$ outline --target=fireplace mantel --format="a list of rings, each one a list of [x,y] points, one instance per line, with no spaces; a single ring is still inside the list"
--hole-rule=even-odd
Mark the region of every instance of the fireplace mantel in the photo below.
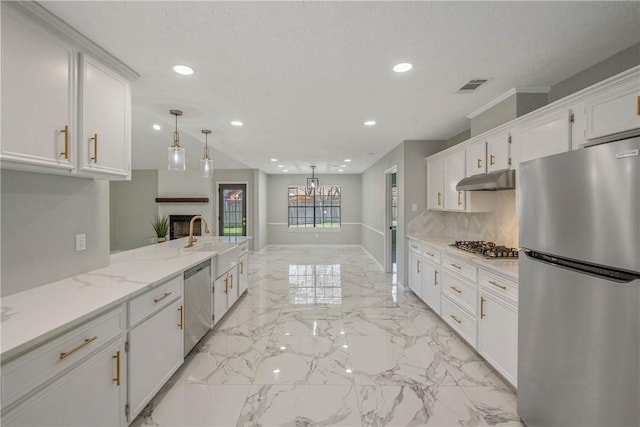
[[[155,199],[157,204],[158,203],[207,203],[209,202],[209,198],[166,198],[168,197],[160,198],[160,197]]]

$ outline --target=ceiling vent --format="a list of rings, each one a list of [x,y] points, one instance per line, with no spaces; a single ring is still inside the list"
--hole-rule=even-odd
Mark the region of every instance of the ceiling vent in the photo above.
[[[457,92],[460,93],[470,93],[474,91],[483,84],[487,82],[489,80],[487,79],[473,79],[468,82],[460,88]]]

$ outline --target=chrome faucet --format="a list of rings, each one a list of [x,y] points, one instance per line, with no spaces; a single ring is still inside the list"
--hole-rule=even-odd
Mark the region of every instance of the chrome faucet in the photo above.
[[[193,228],[195,220],[200,219],[204,222],[205,226],[205,233],[209,233],[210,231],[207,223],[205,219],[202,215],[196,215],[191,218],[189,228],[189,237],[188,244],[184,247],[187,248],[192,247],[193,245],[197,240],[197,239],[193,234]]]

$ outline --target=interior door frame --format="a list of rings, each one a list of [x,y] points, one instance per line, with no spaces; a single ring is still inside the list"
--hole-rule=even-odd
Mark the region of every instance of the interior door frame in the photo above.
[[[216,184],[216,190],[215,194],[216,198],[215,207],[215,216],[214,218],[216,225],[217,236],[221,236],[219,227],[220,223],[220,205],[219,201],[220,193],[220,187],[224,185],[245,185],[245,197],[246,219],[246,232],[247,236],[250,236],[251,226],[252,222],[249,221],[251,209],[249,195],[249,182],[245,181],[217,181]]]
[[[392,234],[391,230],[392,218],[392,205],[391,201],[392,191],[392,181],[391,176],[394,172],[396,175],[396,188],[399,190],[398,175],[398,169],[397,164],[384,171],[385,193],[385,200],[384,239],[384,267],[386,272],[392,272],[392,259],[391,255],[392,245]],[[399,254],[398,227],[396,229],[396,274],[399,269],[398,254]],[[400,202],[399,197],[400,192],[398,191],[398,214]],[[399,215],[396,219],[399,227],[400,219]]]

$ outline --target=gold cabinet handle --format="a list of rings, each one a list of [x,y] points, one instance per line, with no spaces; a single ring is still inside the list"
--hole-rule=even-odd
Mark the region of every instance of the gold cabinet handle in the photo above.
[[[59,358],[59,359],[63,359],[74,353],[89,344],[97,339],[97,336],[92,336],[94,337],[87,338],[80,344],[69,351],[60,353]]]
[[[462,267],[456,264],[450,263],[451,267],[452,265],[453,267],[458,269],[462,269]]]
[[[60,156],[64,156],[65,160],[69,158],[69,126],[65,124],[64,129],[60,130],[60,133],[64,133],[64,151],[60,153]]]
[[[113,378],[113,381],[116,382],[116,385],[120,386],[120,351],[117,351],[113,358],[116,359],[116,378]]]
[[[227,293],[228,293],[228,277],[225,277],[225,288],[224,292]]]
[[[418,259],[416,262],[417,269],[417,273],[420,273],[420,262]]]
[[[165,292],[161,297],[153,299],[154,303],[157,303],[162,300],[166,298],[172,294],[172,292]]]
[[[230,277],[231,278],[230,283],[230,287],[232,290],[233,286],[233,274],[231,274]]]
[[[433,257],[435,256],[433,253],[427,252],[426,251],[426,255]]]
[[[637,115],[639,115],[640,117],[640,96],[638,96],[637,99]]]
[[[454,290],[456,292],[460,294],[462,293],[462,290],[459,289],[454,286],[450,286],[450,288]]]
[[[437,286],[438,282],[438,271],[436,270],[434,270],[434,287]]]
[[[495,156],[491,154],[490,157],[490,165],[494,165],[495,161],[494,163]]]
[[[458,319],[455,315],[454,316],[453,314],[449,316],[459,324],[462,323],[462,320]]]
[[[477,160],[477,167],[478,169],[482,168],[482,161],[479,157]]]
[[[241,261],[240,264],[240,274],[243,274],[243,261]]]
[[[456,192],[458,193],[458,206],[461,206],[462,205],[461,198],[461,191]]]
[[[90,138],[90,141],[93,141],[94,149],[94,156],[89,159],[92,160],[93,160],[95,164],[96,162],[97,164],[98,152],[98,147],[97,149],[98,141],[98,137],[97,133],[94,133],[93,137]]]
[[[495,286],[504,290],[508,289],[507,288],[507,287],[496,282],[491,280],[490,280],[487,282]]]
[[[179,320],[179,324],[178,325],[180,329],[183,329],[183,307],[181,304],[179,308],[178,309],[178,310],[180,314]]]
[[[481,319],[485,317],[484,310],[484,302],[487,300],[483,297],[481,297],[480,302],[480,315]]]
[[[440,206],[441,204],[441,194],[439,191],[437,194],[437,205]]]

